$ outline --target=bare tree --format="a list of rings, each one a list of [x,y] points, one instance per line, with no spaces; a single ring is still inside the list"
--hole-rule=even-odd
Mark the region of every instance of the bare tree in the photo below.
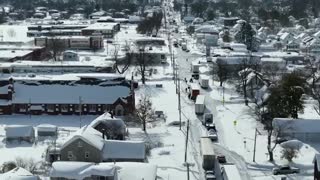
[[[141,75],[141,79],[143,84],[145,84],[146,78],[146,67],[150,65],[152,62],[152,56],[146,52],[146,48],[144,47],[140,47],[139,49],[139,53],[137,53],[135,59],[136,59],[136,63],[139,67],[139,71]]]
[[[4,173],[9,171],[15,168],[16,168],[16,163],[12,161],[10,161],[3,163],[3,164],[1,168],[1,172]]]
[[[127,71],[130,66],[132,63],[134,55],[134,53],[129,43],[126,40],[125,49],[125,58],[124,62],[120,62],[121,60],[120,61],[118,57],[119,51],[119,47],[115,46],[115,49],[113,55],[115,62],[116,69],[118,73],[122,74]],[[120,67],[120,64],[122,64],[122,67]]]
[[[251,66],[251,62],[252,58],[246,59],[248,58],[243,58],[240,65],[239,77],[240,81],[240,86],[242,89],[244,97],[245,103],[245,105],[248,105],[247,87],[249,73],[250,74],[252,71]]]
[[[282,70],[278,65],[274,64],[271,64],[263,66],[262,71],[263,75],[264,75],[273,82],[275,82],[280,79],[282,72]]]
[[[49,39],[48,40],[47,47],[46,47],[49,52],[50,52],[51,56],[54,60],[55,61],[59,60],[59,57],[61,54],[66,48],[66,46],[63,39],[57,37],[53,37]]]
[[[135,111],[143,126],[143,131],[146,131],[146,122],[151,120],[155,120],[155,115],[154,110],[152,106],[152,102],[149,96],[147,95],[142,95],[141,99],[139,100],[139,104],[137,106]]]
[[[32,158],[27,159],[25,158],[18,157],[15,159],[15,163],[17,167],[20,167],[25,169],[31,172],[32,173],[34,173],[36,169],[37,165],[37,162]]]
[[[272,162],[274,161],[274,153],[273,155],[274,150],[277,146],[279,143],[278,139],[284,135],[284,131],[292,129],[291,124],[291,123],[286,122],[282,124],[279,124],[279,123],[274,127],[272,123],[273,123],[273,119],[268,119],[270,118],[263,120],[266,121],[267,137],[267,149],[269,156],[269,161]],[[272,142],[272,137],[274,138],[274,142]]]
[[[219,79],[220,85],[221,87],[226,80],[227,80],[229,72],[226,66],[226,63],[221,60],[218,59],[216,63],[217,67],[216,73]]]

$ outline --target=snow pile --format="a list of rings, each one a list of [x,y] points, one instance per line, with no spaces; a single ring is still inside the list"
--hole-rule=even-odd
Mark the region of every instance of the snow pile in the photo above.
[[[38,177],[35,176],[31,173],[25,169],[20,167],[17,167],[13,169],[12,170],[7,172],[3,174],[0,174],[0,179],[3,180],[38,180]]]

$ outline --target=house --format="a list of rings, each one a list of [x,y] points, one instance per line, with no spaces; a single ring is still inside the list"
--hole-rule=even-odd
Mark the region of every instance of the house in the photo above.
[[[49,137],[47,136],[57,137],[57,126],[49,124],[41,124],[37,126],[37,132],[38,138],[41,137]]]
[[[15,141],[26,141],[30,143],[33,143],[35,138],[35,132],[33,127],[28,125],[7,125],[5,128],[5,137],[7,142]]]
[[[128,162],[122,162],[102,163],[96,164],[84,162],[73,162],[59,161],[53,163],[51,168],[49,174],[51,180],[58,180],[62,179],[66,180],[81,179],[90,180],[88,179],[97,180],[99,179],[108,180],[156,180],[157,174],[157,167],[158,166],[146,163]]]
[[[314,180],[320,180],[320,154],[315,154],[314,161],[313,159],[314,167]]]
[[[300,50],[300,45],[297,40],[291,40],[293,41],[289,41],[285,46],[285,50],[289,52],[291,51],[295,52],[299,52]]]
[[[146,159],[145,144],[141,141],[127,141],[109,140],[105,140],[102,133],[96,130],[89,126],[85,126],[76,132],[64,143],[62,145],[60,149],[60,160],[65,161],[72,161],[93,162],[97,163],[102,162],[117,162],[121,161],[140,162],[144,162]]]
[[[10,114],[14,113],[25,114],[49,114],[53,115],[62,114],[68,115],[77,114],[101,114],[106,111],[111,111],[118,116],[126,115],[134,110],[134,91],[131,87],[130,83],[122,75],[97,73],[85,74],[77,73],[79,74],[47,75],[40,75],[30,74],[26,76],[2,76],[0,79],[0,98],[1,102],[0,109],[2,114]]]
[[[1,174],[0,175],[0,179],[3,180],[40,180],[40,178],[39,177],[34,175],[25,169],[20,167],[17,167],[5,173]]]
[[[274,118],[273,123],[273,127],[276,129],[280,129],[281,134],[279,135],[282,137],[288,137],[292,138],[297,139],[304,142],[318,142],[320,141],[319,136],[320,138],[320,119],[301,119],[281,118]]]
[[[88,126],[85,126],[79,130],[74,134],[64,143],[63,144],[60,149],[60,156],[62,161],[74,161],[89,162],[93,162],[97,163],[102,162],[102,153],[104,145],[104,139],[102,138],[102,134],[94,129]]]
[[[138,57],[142,55],[147,59],[145,60],[150,62],[149,63],[153,64],[157,64],[162,63],[167,61],[167,58],[170,53],[169,54],[169,49],[167,45],[167,41],[163,38],[153,37],[147,37],[149,38],[143,37],[138,37],[133,40],[133,53],[136,55],[133,57]]]
[[[124,140],[127,133],[127,129],[125,124],[123,120],[119,118],[115,118],[112,114],[110,116],[110,113],[104,113],[91,122],[89,126],[95,129],[105,135],[107,139]]]
[[[280,35],[279,39],[283,45],[285,45],[289,43],[289,42],[294,40],[294,35],[293,34],[288,32],[285,32]]]

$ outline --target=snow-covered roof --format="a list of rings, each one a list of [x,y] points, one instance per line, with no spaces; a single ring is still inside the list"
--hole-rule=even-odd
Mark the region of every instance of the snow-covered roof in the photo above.
[[[307,133],[319,133],[320,131],[320,119],[301,119],[283,118],[274,118],[273,122],[273,126],[282,127],[284,127],[285,125],[284,131],[288,132]]]
[[[114,179],[117,180],[117,171],[117,167],[112,163],[101,163],[99,164],[91,165],[91,166],[84,170],[79,173],[81,177],[101,176],[106,177],[112,177],[116,176]]]
[[[38,81],[78,81],[84,78],[87,78],[101,80],[106,81],[125,80],[125,77],[122,75],[110,73],[75,73],[55,74],[44,74],[46,75],[40,74],[33,74],[35,76],[30,76],[31,74],[23,74],[20,73],[16,74],[3,74],[0,78],[2,80],[7,80],[11,78],[12,80],[17,81],[23,81],[27,80]],[[7,85],[6,88],[8,88]]]
[[[57,161],[52,164],[52,167],[49,174],[51,178],[52,177],[60,177],[70,179],[82,179],[86,177],[81,176],[80,173],[81,172],[86,169],[93,165],[93,163],[85,162],[74,162],[70,161],[66,162],[62,161]]]
[[[75,67],[79,68],[90,67],[94,68],[99,67],[113,67],[114,63],[115,62],[109,61],[95,61],[93,58],[92,60],[86,61],[40,61],[31,61],[25,60],[21,61],[9,62],[5,62],[0,64],[0,68],[24,68],[28,68],[41,67],[45,68],[49,67],[52,68],[56,67],[61,68],[61,67],[70,68]]]
[[[197,33],[207,33],[218,34],[219,32],[216,28],[216,26],[212,25],[203,25],[199,27],[194,31]]]
[[[102,134],[98,131],[89,126],[85,126],[83,127],[70,136],[70,138],[65,142],[61,148],[62,149],[68,145],[76,140],[80,139],[91,145],[99,150],[102,150],[104,146],[104,139],[102,138]]]
[[[106,140],[105,143],[103,150],[103,158],[104,160],[121,159],[131,159],[144,160],[145,158],[145,143],[142,141],[126,141],[110,140]]]
[[[113,104],[117,99],[122,97],[126,97],[130,95],[130,87],[120,85],[110,86],[84,85],[85,84],[63,85],[59,84],[39,85],[28,85],[16,82],[14,83],[15,91],[12,101],[14,103],[23,103],[27,104],[31,102],[33,104],[79,104],[81,99],[82,104]]]
[[[126,162],[117,162],[115,165],[120,168],[119,173],[119,179],[124,180],[155,180],[157,176],[157,166],[152,164],[146,163]]]
[[[118,25],[118,23],[96,23],[94,24],[93,24],[87,27],[82,29],[83,30],[113,30],[116,25]]]
[[[106,123],[104,124],[111,123],[115,123],[120,126],[125,130],[126,126],[123,120],[122,119],[113,117],[113,119],[109,113],[105,113],[101,115],[92,121],[89,126],[90,126],[94,128],[100,123]]]
[[[3,180],[36,180],[40,179],[36,176],[35,176],[31,173],[25,169],[20,167],[17,167],[5,173],[1,174],[0,175],[0,179]]]
[[[34,136],[34,130],[32,126],[26,125],[7,125],[5,128],[6,134],[6,138],[10,138],[25,137],[29,137]]]
[[[266,57],[268,58],[263,57],[262,59],[261,57],[261,62],[277,62],[282,63],[280,62],[284,62],[286,61],[282,58],[278,57]]]
[[[97,164],[85,162],[63,161],[55,161],[52,165],[49,175],[51,177],[61,177],[69,179],[83,179],[87,177],[95,176],[99,176],[114,177],[114,180],[155,180],[157,175],[157,166],[152,164],[146,163],[129,162],[105,163],[101,163]]]
[[[41,124],[37,126],[37,131],[40,132],[38,131],[45,132],[56,132],[57,130],[57,126],[49,124]]]

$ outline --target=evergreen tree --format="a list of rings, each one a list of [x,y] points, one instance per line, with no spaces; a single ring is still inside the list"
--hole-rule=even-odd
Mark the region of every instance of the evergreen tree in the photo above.
[[[246,45],[248,50],[250,50],[250,51],[254,49],[253,44],[254,46],[253,41],[253,40],[255,33],[255,32],[250,24],[246,22],[243,22],[241,28],[236,37],[237,41]]]

